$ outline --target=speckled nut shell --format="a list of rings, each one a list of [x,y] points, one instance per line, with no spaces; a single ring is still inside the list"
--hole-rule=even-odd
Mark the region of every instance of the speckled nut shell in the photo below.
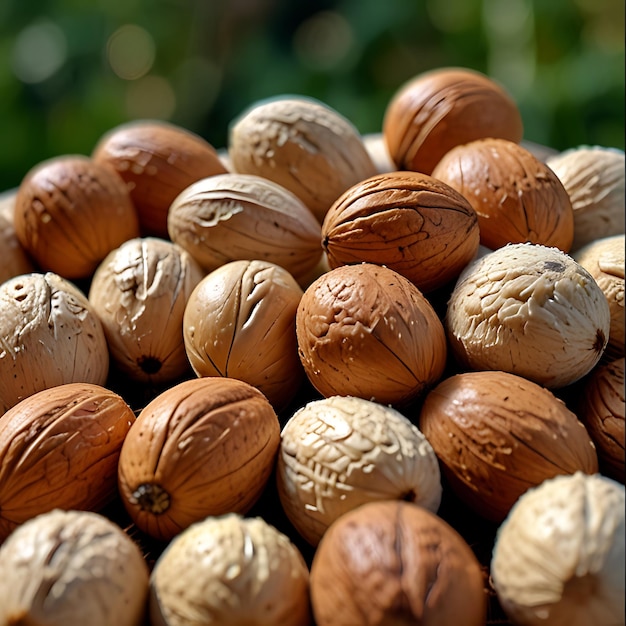
[[[409,280],[389,268],[365,263],[335,268],[322,275],[305,290],[297,311],[296,328],[300,357],[310,382],[323,396],[348,395],[398,406],[410,403],[441,378],[446,362],[446,342],[444,329],[431,304]]]
[[[344,513],[372,500],[397,499],[414,502],[434,512],[438,511],[442,494],[439,466],[434,451],[422,433],[402,414],[388,406],[355,397],[334,396],[310,402],[296,412],[283,427],[276,474],[279,496],[284,510],[298,532],[312,545],[316,545],[330,524]]]
[[[419,415],[419,427],[433,447],[453,491],[478,514],[492,521],[500,523],[523,492],[558,474],[571,474],[577,471],[592,473],[598,471],[597,453],[589,434],[573,412],[547,389],[522,377],[504,371],[462,372],[445,379],[427,394]]]
[[[528,242],[556,247],[568,253],[574,236],[574,215],[569,195],[561,182],[551,169],[530,152],[516,143],[505,139],[485,138],[455,147],[445,154],[434,169],[432,175],[455,189],[467,199],[478,215],[481,244],[491,249],[496,249],[508,243]]]
[[[285,96],[255,103],[234,120],[230,129],[228,150],[233,172],[259,175],[280,184],[300,198],[321,223],[330,205],[348,188],[359,181],[375,174],[377,169],[357,130],[348,119],[322,102],[310,98]]]
[[[330,208],[322,225],[322,243],[331,267],[363,262],[384,265],[408,278],[424,293],[446,285],[455,279],[473,258],[479,246],[479,228],[476,213],[465,198],[452,188],[430,176],[416,172],[404,171],[377,175],[355,185],[342,194]]]
[[[388,104],[383,118],[383,132],[389,153],[397,168],[417,171],[430,174],[443,155],[454,147],[480,138],[495,137],[520,142],[523,132],[522,118],[516,103],[502,87],[489,77],[470,69],[450,67],[431,70],[418,75],[399,88]]]
[[[296,394],[304,378],[304,372],[299,359],[295,329],[296,313],[303,291],[293,277],[283,267],[264,261],[242,261],[228,263],[206,275],[189,296],[183,319],[183,335],[186,353],[192,368],[198,376],[225,376],[243,380],[262,391],[277,412],[283,410]]]
[[[482,570],[471,548],[459,533],[441,518],[424,508],[412,503],[390,500],[367,503],[343,515],[331,525],[314,554],[310,576],[311,598],[315,623],[319,626],[371,626],[420,624],[424,626],[484,626],[487,616],[487,598]]]
[[[14,209],[14,229],[19,242],[42,270],[53,272],[70,280],[89,278],[97,266],[108,253],[125,241],[139,234],[138,217],[124,182],[112,168],[82,155],[63,155],[41,162],[28,172],[19,186]]]
[[[520,375],[552,389],[566,386],[585,376],[600,360],[608,341],[610,325],[610,312],[606,297],[589,272],[562,251],[537,244],[507,244],[483,256],[467,267],[460,276],[450,296],[445,321],[450,347],[457,361],[465,368],[476,370],[502,370]]]

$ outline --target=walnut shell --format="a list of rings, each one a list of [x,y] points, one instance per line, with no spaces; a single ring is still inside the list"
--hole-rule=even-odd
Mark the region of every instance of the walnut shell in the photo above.
[[[297,393],[304,379],[304,371],[299,360],[295,328],[297,307],[304,292],[295,280],[283,267],[264,261],[242,261],[228,263],[205,276],[190,295],[184,312],[183,323],[183,339],[189,363],[198,376],[224,376],[242,380],[258,388],[268,399],[277,412],[285,408]]]
[[[505,139],[485,138],[457,146],[445,154],[433,170],[432,175],[451,186],[466,198],[476,212],[480,229],[480,243],[491,249],[496,249],[508,243],[530,242],[558,248],[568,253],[574,236],[574,214],[569,195],[559,179],[549,167],[526,149],[514,142]]]
[[[314,554],[310,575],[311,599],[316,626],[381,626],[393,624],[420,624],[424,626],[484,626],[486,619],[487,599],[481,567],[471,548],[457,531],[432,512],[415,504],[399,501],[379,501],[365,504],[341,516],[329,528]]]
[[[593,473],[598,471],[597,453],[588,432],[572,411],[549,390],[520,376],[500,371],[462,372],[445,379],[427,394],[419,414],[419,426],[439,458],[443,472],[457,496],[480,515],[492,521],[501,522],[519,497],[528,489],[557,474],[572,474],[578,471]]]
[[[0,248],[3,252],[2,261],[0,264],[0,284],[11,278],[18,275],[30,273],[37,270],[33,261],[19,241],[16,234],[14,224],[14,213],[15,199],[17,195],[17,191],[12,191],[4,194],[0,194]]]
[[[322,254],[320,225],[309,209],[292,193],[278,184],[259,176],[230,173],[200,180],[183,191],[171,205],[168,218],[168,231],[171,239],[189,252],[209,272],[230,261],[259,259],[281,265],[298,280],[309,274],[319,261]]]
[[[432,448],[422,433],[404,415],[390,407],[360,398],[336,396],[310,402],[296,412],[287,422],[282,431],[276,472],[279,497],[285,512],[297,531],[312,545],[317,545],[329,525],[344,513],[372,500],[397,499],[414,502],[434,512],[440,507],[442,491],[438,461]]]
[[[34,393],[60,384],[72,382],[83,382],[105,385],[109,369],[109,354],[102,324],[85,295],[69,281],[51,272],[21,275],[8,280],[0,286],[0,415],[16,403]]]
[[[323,274],[305,290],[297,310],[296,329],[300,357],[310,383],[325,397],[336,395],[355,396],[387,404],[401,406],[413,402],[441,377],[446,363],[447,348],[444,329],[431,304],[413,283],[393,270],[372,264],[363,263],[335,268]]]
[[[71,624],[88,624],[92,626],[141,626],[145,614],[149,587],[148,567],[139,548],[121,528],[104,516],[91,512],[55,509],[26,522],[12,533],[0,548],[0,624],[44,624],[48,626],[67,626]]]
[[[624,623],[625,585],[625,507],[624,486],[606,477],[578,473],[547,480],[521,497],[498,530],[491,562],[491,578],[500,603],[514,624],[533,626],[612,626]]]
[[[248,518],[233,513],[218,517],[209,517],[192,525],[173,539],[158,559],[152,572],[150,584],[150,616],[152,626],[170,626],[244,624],[248,626],[308,626],[311,620],[309,596],[309,572],[302,555],[288,537],[259,517]]]
[[[129,240],[110,253],[99,266],[92,279],[88,299],[102,322],[112,361],[121,372],[132,380],[154,384],[160,384],[181,378],[190,371],[185,349],[182,328],[185,306],[193,290],[203,277],[204,272],[197,262],[183,249],[172,242],[153,237],[144,237]]]
[[[389,153],[397,168],[418,171],[429,175],[443,155],[456,146],[481,138],[494,137],[519,142],[524,131],[521,115],[516,103],[499,84],[484,74],[466,68],[444,67],[419,74],[402,85],[392,97],[384,113],[383,132]]]
[[[322,225],[322,243],[331,268],[361,262],[384,265],[408,278],[423,292],[432,291],[453,281],[474,257],[479,247],[479,227],[476,213],[466,199],[449,186],[427,175],[416,172],[392,172],[372,177],[349,188],[330,208]]]
[[[331,204],[349,187],[377,173],[376,167],[357,130],[348,119],[322,102],[310,98],[285,96],[255,103],[234,120],[230,130],[228,150],[233,170],[240,173],[258,175],[280,184],[300,198],[321,223]]]
[[[610,312],[606,297],[589,272],[560,250],[536,244],[521,243],[507,245],[483,256],[468,266],[461,274],[450,296],[445,321],[450,347],[457,361],[466,369],[506,371],[520,375],[552,389],[566,386],[583,377],[599,362],[607,344],[610,327]]]
[[[19,242],[41,269],[53,272],[69,279],[89,278],[105,256],[123,242],[139,234],[139,223],[137,214],[123,180],[108,166],[81,155],[64,155],[43,161],[30,170],[20,184],[14,208],[14,229]]]
[[[118,465],[118,485],[123,504],[139,529],[156,539],[169,540],[193,523],[211,515],[219,515],[229,512],[246,513],[259,498],[272,472],[280,440],[280,426],[276,413],[261,391],[242,381],[220,377],[208,377],[183,381],[160,393],[142,409],[124,441]]]
[[[227,171],[213,146],[200,136],[172,123],[148,120],[140,120],[122,124],[111,129],[100,138],[92,153],[92,158],[99,163],[107,163],[113,166],[126,183],[133,203],[137,210],[140,227],[140,235],[168,238],[167,216],[170,205],[179,193],[197,180]]]
[[[112,500],[117,491],[117,464],[123,440],[135,420],[134,413],[121,396],[101,386],[85,383],[68,383],[46,389],[24,399],[0,417],[0,542],[19,524],[54,508],[90,510],[96,511]]]

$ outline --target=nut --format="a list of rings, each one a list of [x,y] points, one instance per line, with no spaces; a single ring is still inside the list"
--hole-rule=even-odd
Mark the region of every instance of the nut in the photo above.
[[[26,251],[20,243],[15,232],[14,223],[14,208],[17,191],[6,194],[0,195],[0,249],[3,250],[3,258],[0,267],[0,284],[15,276],[32,272],[36,270],[34,263]]]

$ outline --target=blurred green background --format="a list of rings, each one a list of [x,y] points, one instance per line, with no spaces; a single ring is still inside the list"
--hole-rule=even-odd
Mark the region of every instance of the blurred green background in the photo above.
[[[380,131],[386,104],[402,83],[416,74],[435,67],[458,65],[478,69],[500,82],[518,102],[525,124],[525,139],[561,150],[586,143],[624,149],[624,0],[322,0],[314,2],[286,0],[0,0],[0,190],[17,186],[28,169],[46,157],[70,153],[89,154],[100,136],[115,125],[136,118],[165,118],[200,134],[217,148],[226,146],[229,123],[258,99],[285,93],[306,94],[320,99],[351,120],[362,133]]]

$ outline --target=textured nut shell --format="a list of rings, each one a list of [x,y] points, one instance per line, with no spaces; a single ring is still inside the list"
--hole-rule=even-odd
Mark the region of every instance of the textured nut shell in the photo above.
[[[142,410],[125,439],[119,461],[118,482],[123,503],[138,528],[158,539],[168,540],[193,523],[209,515],[218,515],[230,512],[246,513],[259,497],[272,471],[280,440],[280,425],[274,410],[260,391],[242,381],[218,376],[184,381],[162,392]]]
[[[184,250],[172,242],[152,237],[130,239],[108,255],[96,270],[90,285],[89,300],[102,322],[112,360],[119,369],[132,380],[156,384],[176,380],[189,372],[189,365],[185,350],[182,328],[185,306],[193,290],[203,277],[204,272],[197,262]]]
[[[23,400],[0,417],[0,542],[19,524],[53,508],[96,510],[112,500],[117,490],[117,464],[123,440],[135,419],[133,411],[119,395],[103,387],[86,383],[68,383],[38,392]]]
[[[91,157],[97,162],[107,163],[113,166],[126,183],[132,200],[137,210],[142,236],[151,235],[167,238],[167,215],[170,205],[181,191],[197,180],[227,171],[213,146],[201,137],[177,125],[160,121],[143,120],[126,123],[112,129],[101,137],[94,149]]]
[[[362,262],[384,265],[408,278],[423,292],[429,292],[454,280],[474,257],[479,247],[479,228],[476,214],[466,199],[450,187],[427,175],[416,172],[391,172],[370,178],[352,187],[339,197],[329,210],[322,225],[322,241],[331,267]]]
[[[288,537],[259,517],[244,518],[234,513],[218,517],[210,517],[193,525],[174,538],[157,562],[151,575],[150,598],[151,623],[155,626],[186,626],[190,624],[248,626],[306,626],[310,623],[309,572],[302,555]]]
[[[385,404],[404,405],[414,400],[439,379],[445,367],[447,349],[444,329],[431,304],[411,282],[396,272],[385,267],[364,263],[335,268],[322,275],[305,290],[297,310],[296,328],[300,357],[311,384],[325,397],[339,395],[360,397]]]
[[[458,532],[433,513],[417,505],[399,501],[379,501],[365,504],[345,514],[330,526],[313,557],[310,580],[312,607],[317,626],[420,624],[424,626],[484,626],[486,618],[486,597],[482,572],[474,553]]]
[[[0,248],[3,252],[0,267],[0,284],[5,281],[15,276],[29,273],[35,271],[35,264],[19,241],[15,232],[14,221],[14,208],[17,191],[0,195]]]
[[[549,167],[530,152],[516,143],[505,139],[486,138],[455,147],[445,154],[433,170],[432,175],[455,189],[467,199],[476,212],[480,229],[480,243],[491,249],[496,249],[508,243],[528,242],[556,247],[568,253],[574,236],[574,214],[569,196],[560,180]]]
[[[139,234],[139,225],[137,213],[122,179],[109,167],[81,155],[67,155],[53,158],[36,165],[25,177],[19,187],[14,210],[14,226],[19,242],[43,270],[51,271],[69,279],[89,278],[106,254],[123,242]]]
[[[38,391],[68,382],[85,382],[104,385],[108,376],[109,356],[102,324],[83,293],[67,280],[53,273],[34,273],[17,276],[0,285],[0,415],[21,400]]]
[[[585,381],[580,401],[576,410],[578,416],[585,425],[597,448],[601,471],[608,476],[624,484],[625,480],[625,420],[624,357],[597,366]]]
[[[278,491],[283,508],[297,531],[312,545],[316,545],[330,524],[343,514],[364,503],[376,500],[397,499],[414,502],[434,512],[439,508],[442,492],[439,465],[433,449],[422,433],[403,415],[390,407],[359,398],[336,396],[310,402],[291,417],[282,430],[277,466]]]
[[[356,128],[343,116],[323,103],[312,99],[297,97],[282,97],[255,104],[234,121],[229,134],[229,155],[234,171],[246,174],[256,174],[280,184],[300,198],[321,223],[329,207],[350,186],[375,174],[377,169]]]
[[[311,271],[319,261],[322,254],[320,225],[309,209],[291,192],[277,184],[259,176],[230,173],[203,179],[185,189],[173,202],[168,217],[168,231],[171,239],[190,252],[207,271],[211,271],[228,262],[236,260],[265,260],[282,266],[298,280]]]
[[[625,234],[625,158],[624,151],[600,146],[580,146],[549,157],[545,162],[553,170],[562,182],[570,197],[574,213],[574,239],[571,250],[575,251],[594,240],[618,234]]]
[[[625,502],[623,485],[602,476],[578,473],[570,476],[560,476],[546,481],[522,496],[498,531],[491,563],[491,575],[500,603],[515,624],[562,626],[610,626],[624,623],[625,583]]]
[[[625,282],[625,235],[618,235],[600,239],[585,245],[571,256],[592,275],[605,295],[609,304],[611,319],[609,337],[604,357],[616,358],[625,356],[625,304],[624,300]]]
[[[589,434],[573,412],[547,389],[522,377],[504,371],[462,372],[442,381],[426,396],[420,412],[419,427],[431,444],[441,463],[442,470],[456,494],[479,514],[498,523],[504,519],[517,499],[528,489],[555,475],[579,472],[595,473],[598,469],[597,453]]]
[[[184,312],[183,325],[184,345],[189,362],[197,376],[224,376],[242,380],[258,388],[268,399],[278,413],[293,399],[304,378],[304,371],[299,359],[295,328],[297,308],[303,293],[295,279],[282,267],[263,261],[234,261],[215,270],[203,278],[191,294]]]
[[[48,626],[67,626],[71,624],[88,624],[92,626],[141,626],[144,615],[148,593],[149,577],[148,568],[138,547],[122,529],[104,516],[90,512],[56,509],[41,515],[25,523],[12,534],[0,548],[0,624],[44,624]]]
[[[504,138],[518,143],[524,134],[521,115],[515,102],[501,86],[485,75],[465,68],[438,68],[418,75],[403,85],[392,97],[385,112],[383,122],[383,132],[389,153],[398,168],[418,171],[430,174],[443,155],[455,146],[486,137]]]
[[[477,370],[501,370],[518,374],[550,388],[564,387],[583,377],[597,364],[607,344],[610,327],[610,312],[606,297],[591,275],[570,257],[558,249],[527,243],[523,244],[509,244],[480,258],[463,271],[450,296],[445,321],[450,347],[457,360],[467,368]]]

